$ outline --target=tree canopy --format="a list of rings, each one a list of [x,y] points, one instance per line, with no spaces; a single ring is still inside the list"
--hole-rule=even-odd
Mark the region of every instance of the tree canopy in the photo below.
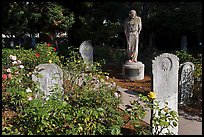
[[[25,33],[36,34],[34,33],[45,32],[66,31],[71,27],[74,22],[74,14],[70,12],[62,6],[60,4],[51,2],[3,2],[2,5],[2,32],[7,35],[23,36]]]
[[[89,39],[96,45],[121,46],[121,41],[124,40],[124,20],[128,15],[129,10],[134,9],[137,11],[138,16],[141,16],[143,27],[140,43],[145,47],[149,47],[150,34],[156,41],[156,45],[163,45],[163,47],[173,47],[180,44],[180,39],[182,35],[194,35],[196,40],[194,41],[201,41],[202,33],[201,29],[202,23],[202,2],[75,2],[64,1],[60,2],[4,2],[2,8],[2,27],[3,33],[8,34],[22,35],[26,32],[33,33],[44,31],[44,32],[67,31],[69,36],[69,44],[78,46],[83,41]]]

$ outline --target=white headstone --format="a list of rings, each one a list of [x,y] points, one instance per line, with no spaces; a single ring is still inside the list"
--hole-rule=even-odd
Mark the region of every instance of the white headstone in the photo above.
[[[85,62],[86,63],[90,65],[93,63],[93,48],[89,40],[87,41],[82,42],[79,48],[79,51],[82,57]]]
[[[175,55],[167,53],[164,53],[159,56],[156,57],[152,62],[153,84],[153,93],[154,91],[157,97],[157,98],[154,100],[159,102],[159,107],[162,108],[164,107],[166,101],[167,103],[168,101],[168,107],[177,112],[178,112],[178,78],[179,62],[179,58]],[[178,135],[178,126],[174,128],[169,129],[176,135]],[[165,134],[166,132],[164,129],[161,134]],[[153,130],[155,130],[154,128],[153,126]]]
[[[180,104],[184,104],[189,103],[189,101],[193,94],[193,90],[194,80],[193,73],[195,69],[195,67],[193,63],[191,62],[186,62],[180,65],[180,72],[179,89],[179,102]]]
[[[45,97],[49,96],[50,95],[58,90],[63,94],[64,93],[63,88],[63,72],[61,68],[58,65],[54,64],[41,64],[37,66],[36,65],[34,72],[32,76],[32,80],[35,82],[39,82],[40,90],[44,92]],[[37,93],[36,97],[38,97],[39,94]]]

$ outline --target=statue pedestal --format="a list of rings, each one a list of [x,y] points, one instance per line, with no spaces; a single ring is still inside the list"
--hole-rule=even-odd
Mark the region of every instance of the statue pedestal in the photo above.
[[[130,81],[139,80],[143,80],[144,78],[144,64],[141,62],[128,62],[128,61],[123,65],[122,69],[122,73],[124,78],[127,79],[132,80]]]

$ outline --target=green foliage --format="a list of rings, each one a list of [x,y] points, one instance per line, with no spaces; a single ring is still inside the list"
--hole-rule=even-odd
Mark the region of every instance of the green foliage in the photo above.
[[[135,132],[136,135],[160,135],[162,131],[167,131],[166,134],[173,134],[170,130],[170,128],[176,127],[178,124],[178,116],[177,112],[173,111],[172,109],[168,107],[168,103],[166,101],[164,107],[159,107],[159,102],[157,101],[155,101],[147,96],[140,94],[139,95],[139,100],[131,102],[131,106],[129,106],[126,110],[130,115],[130,121],[134,124]],[[144,118],[147,110],[151,110],[150,128],[141,124],[141,122]],[[154,131],[153,129],[154,127]]]
[[[48,31],[53,31],[50,29],[54,28],[55,30],[62,31],[66,31],[73,25],[74,21],[74,14],[68,11],[70,10],[66,9],[61,5],[57,3],[50,2],[46,2],[45,1],[43,9],[47,11],[46,12],[44,15],[48,20],[46,21],[48,21],[48,25],[47,27]]]
[[[61,5],[57,3],[49,2],[4,2],[2,8],[3,6],[2,14],[4,19],[2,25],[3,23],[2,29],[4,34],[9,35],[14,35],[17,37],[25,35],[25,33],[36,34],[36,33],[45,32],[66,31],[70,29],[74,22],[74,14],[69,11],[69,9],[66,9]]]
[[[176,54],[179,59],[180,64],[181,64],[188,61],[191,62],[194,60],[193,56],[186,51],[182,50],[180,51],[176,51]]]
[[[151,130],[152,131],[151,134],[156,135],[161,135],[161,132],[165,131],[167,132],[163,134],[173,134],[170,129],[170,128],[174,128],[174,127],[178,126],[178,113],[170,108],[168,106],[168,102],[165,102],[164,106],[162,107],[159,106],[159,102],[154,100],[154,99],[149,98],[140,94],[140,99],[147,103],[146,104],[145,107],[148,107],[151,111]]]
[[[195,67],[194,76],[196,78],[201,78],[202,76],[202,56],[198,57],[197,58],[192,55],[186,51],[182,51],[184,50],[180,51],[176,51],[176,55],[178,56],[180,64],[184,63],[185,62],[190,62],[194,63]]]
[[[121,64],[125,62],[127,57],[126,56],[126,51],[122,49],[117,48],[113,48],[109,46],[103,46],[99,47],[100,46],[94,48],[94,58],[96,61],[104,59],[107,63],[116,63]]]
[[[178,126],[178,116],[177,112],[174,111],[169,108],[168,109],[168,104],[166,101],[164,107],[160,108],[159,107],[159,103],[155,101],[152,109],[155,111],[156,112],[154,112],[152,117],[153,117],[152,127],[154,127],[153,135],[160,135],[163,130],[167,129],[167,132],[164,134],[169,135],[173,134],[175,133],[171,132],[170,128],[174,128],[174,127]]]

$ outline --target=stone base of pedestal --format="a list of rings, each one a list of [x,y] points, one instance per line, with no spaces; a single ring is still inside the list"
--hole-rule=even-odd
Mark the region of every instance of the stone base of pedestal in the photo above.
[[[122,73],[124,78],[132,81],[137,80],[143,80],[144,78],[144,64],[141,62],[129,62],[127,61],[122,67]]]

